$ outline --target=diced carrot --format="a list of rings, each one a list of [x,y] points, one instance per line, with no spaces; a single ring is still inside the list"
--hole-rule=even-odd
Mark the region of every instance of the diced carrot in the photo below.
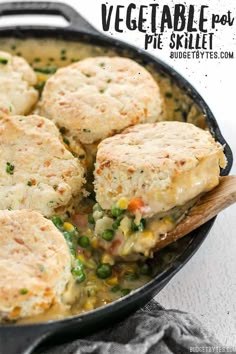
[[[129,203],[128,206],[128,210],[132,213],[136,213],[134,212],[142,208],[144,205],[143,201],[139,198],[134,198],[136,199],[132,199]]]

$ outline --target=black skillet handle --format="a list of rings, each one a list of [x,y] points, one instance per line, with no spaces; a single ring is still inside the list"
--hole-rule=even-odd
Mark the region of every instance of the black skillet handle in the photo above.
[[[29,325],[17,326],[11,325],[1,326],[0,331],[0,354],[30,354],[43,342],[53,334],[57,331],[58,325],[52,323],[50,324],[40,325],[32,325],[34,326]]]
[[[80,32],[88,34],[98,34],[99,32],[73,8],[67,4],[56,2],[51,2],[37,1],[27,2],[21,1],[23,2],[8,2],[0,3],[0,17],[6,15],[23,15],[27,14],[38,15],[59,15],[66,19],[69,23],[69,27],[77,30]]]

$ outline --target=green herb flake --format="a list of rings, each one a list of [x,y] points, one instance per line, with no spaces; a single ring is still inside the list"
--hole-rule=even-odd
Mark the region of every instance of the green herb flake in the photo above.
[[[107,83],[111,83],[112,81],[112,79],[107,79]]]
[[[49,67],[47,68],[34,68],[34,71],[37,72],[49,75],[49,74],[53,74],[57,71],[57,67]]]
[[[32,186],[32,182],[29,180],[27,183],[28,186]]]
[[[28,293],[28,289],[24,288],[22,288],[21,290],[20,288],[20,292],[23,296],[24,295]]]
[[[66,61],[67,59],[67,57],[65,56],[61,56],[61,58],[59,58],[63,61]]]
[[[7,162],[6,165],[6,172],[11,175],[13,175],[15,167],[14,165],[13,165],[9,162]]]
[[[89,78],[91,77],[91,74],[87,73],[85,73],[85,76]]]
[[[45,85],[45,81],[44,81],[40,83],[39,83],[34,86],[35,89],[39,91],[43,91],[41,90],[43,89]]]
[[[170,92],[166,92],[165,95],[165,97],[170,98],[172,98],[172,93]]]
[[[40,272],[44,272],[45,270],[45,266],[41,264],[40,266],[39,264],[39,268]]]
[[[34,62],[41,62],[41,59],[39,57],[35,57],[37,58],[34,58]]]
[[[86,155],[82,154],[78,156],[80,160],[81,159],[84,159],[86,157],[84,156]]]
[[[80,61],[80,59],[72,58],[71,61],[71,63],[74,63]]]
[[[69,146],[70,145],[70,141],[65,137],[63,137],[63,142],[67,145]]]
[[[103,62],[99,63],[100,68],[101,67],[104,67],[106,65],[104,64],[106,63]]]
[[[89,133],[91,132],[91,130],[87,128],[83,128],[83,131]]]
[[[0,62],[1,64],[6,65],[8,62],[8,60],[4,58],[0,58]]]
[[[66,53],[66,49],[62,49],[60,53],[62,54],[60,55],[65,55]]]
[[[104,93],[105,91],[105,89],[100,89],[99,91],[100,93]]]

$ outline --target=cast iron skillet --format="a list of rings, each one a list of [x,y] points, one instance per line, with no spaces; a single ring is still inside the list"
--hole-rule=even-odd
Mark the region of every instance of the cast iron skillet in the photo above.
[[[136,290],[129,295],[115,302],[85,314],[59,321],[53,321],[41,324],[23,325],[8,325],[0,326],[0,354],[21,354],[31,353],[42,342],[48,344],[62,342],[80,337],[120,320],[146,303],[159,292],[195,253],[207,235],[213,224],[215,219],[213,219],[192,233],[193,236],[185,249],[173,264],[141,288]],[[233,159],[231,150],[221,134],[217,123],[211,111],[203,99],[193,87],[178,73],[160,60],[137,48],[117,40],[111,39],[100,33],[94,28],[72,8],[67,5],[59,3],[41,2],[21,2],[13,3],[9,2],[0,4],[0,16],[8,15],[27,14],[36,14],[59,15],[65,18],[69,22],[69,26],[65,28],[59,28],[51,26],[16,26],[0,28],[0,37],[7,37],[11,36],[19,38],[33,37],[40,38],[44,37],[59,38],[70,40],[83,41],[103,46],[108,45],[122,49],[126,49],[138,58],[150,63],[154,64],[157,70],[164,72],[196,102],[202,110],[205,115],[208,126],[211,132],[218,141],[225,146],[225,154],[228,160],[228,166],[222,171],[222,175],[227,175],[231,168]]]

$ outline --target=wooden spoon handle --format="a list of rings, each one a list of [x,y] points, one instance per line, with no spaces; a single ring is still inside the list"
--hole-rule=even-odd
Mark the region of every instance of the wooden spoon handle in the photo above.
[[[181,223],[177,225],[175,229],[167,234],[166,238],[158,242],[154,250],[158,250],[164,247],[189,233],[205,223],[211,219],[215,216],[221,211],[236,202],[236,176],[226,176],[220,178],[220,182],[218,186],[211,191],[205,194],[194,207],[190,210],[189,214],[185,217]]]

